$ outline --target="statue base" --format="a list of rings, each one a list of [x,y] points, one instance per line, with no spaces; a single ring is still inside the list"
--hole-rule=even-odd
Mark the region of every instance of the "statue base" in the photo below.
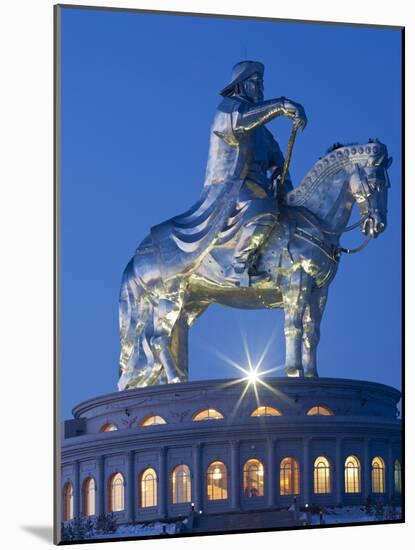
[[[153,520],[175,521],[196,515],[242,517],[239,530],[259,528],[254,520],[259,511],[286,510],[295,502],[292,519],[298,525],[300,508],[306,505],[329,506],[365,504],[369,496],[387,502],[393,497],[399,500],[400,492],[401,430],[397,407],[401,394],[394,388],[374,382],[331,378],[287,378],[273,377],[252,385],[240,380],[210,380],[141,388],[99,396],[79,404],[73,409],[74,419],[65,422],[62,444],[62,487],[69,481],[73,485],[76,516],[83,501],[82,492],[85,480],[92,476],[96,483],[95,514],[112,511],[110,481],[115,473],[121,473],[124,481],[122,510],[114,511],[118,524],[125,524]],[[156,473],[157,492],[148,506],[143,499],[141,475],[149,467]],[[189,473],[185,490],[174,495],[172,483],[173,470],[179,465],[186,465]],[[381,458],[380,482],[374,481],[372,470],[374,457]],[[248,475],[249,464],[257,464],[256,477]],[[354,470],[346,470],[347,460],[353,456]],[[249,517],[243,512],[250,512],[255,526],[250,528]],[[114,431],[102,432],[103,426],[113,426]],[[286,513],[281,522],[282,528],[289,520]],[[280,525],[275,515],[273,529]],[[208,522],[206,532],[215,530]],[[212,463],[222,463],[218,469]],[[287,459],[291,466],[286,469]]]

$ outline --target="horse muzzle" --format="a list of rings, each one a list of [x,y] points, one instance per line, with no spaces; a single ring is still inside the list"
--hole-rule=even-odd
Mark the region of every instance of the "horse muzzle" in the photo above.
[[[377,238],[386,228],[386,221],[382,219],[382,218],[378,213],[374,213],[369,216],[365,221],[362,227],[363,234],[369,237],[373,238]]]

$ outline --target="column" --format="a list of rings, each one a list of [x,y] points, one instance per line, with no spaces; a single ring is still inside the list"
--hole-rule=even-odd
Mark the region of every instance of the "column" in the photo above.
[[[168,486],[167,463],[167,448],[163,446],[160,450],[159,461],[159,473],[158,480],[159,492],[158,490],[159,498],[159,513],[162,519],[167,517],[167,510]]]
[[[386,472],[385,471],[386,477],[386,489],[388,500],[394,496],[394,467],[393,452],[393,448],[392,441],[389,441],[388,446],[388,457],[387,462],[385,466]]]
[[[74,464],[74,518],[81,516],[81,501],[80,478],[80,461],[76,460]]]
[[[363,482],[363,495],[366,502],[367,497],[371,494],[371,465],[370,460],[369,443],[369,439],[365,438],[364,443],[364,458],[362,466]]]
[[[267,444],[267,451],[268,458],[265,473],[267,477],[268,501],[268,505],[273,508],[276,504],[276,492],[278,483],[276,481],[276,475],[277,469],[275,447],[276,443],[274,439],[268,439]]]
[[[193,501],[195,505],[195,509],[197,512],[203,509],[203,483],[202,460],[202,443],[198,443],[193,446],[193,478],[192,489]]]
[[[230,496],[231,508],[234,510],[240,510],[240,457],[239,453],[240,445],[239,441],[235,441],[231,441],[231,461],[230,492]]]
[[[130,451],[128,454],[128,478],[126,486],[126,497],[127,517],[127,521],[132,523],[135,521],[136,505],[136,496],[137,492],[136,488],[137,486],[135,478],[135,451]]]
[[[335,458],[336,462],[335,467],[335,501],[336,505],[342,505],[343,483],[344,467],[342,453],[342,438],[338,437],[336,439],[336,453]]]
[[[97,458],[98,478],[97,480],[96,495],[97,500],[96,504],[97,508],[97,516],[106,512],[105,499],[105,459],[104,455],[99,455]]]
[[[303,466],[302,468],[303,486],[304,504],[310,504],[310,472],[311,468],[310,459],[310,454],[311,438],[304,438],[303,443]]]

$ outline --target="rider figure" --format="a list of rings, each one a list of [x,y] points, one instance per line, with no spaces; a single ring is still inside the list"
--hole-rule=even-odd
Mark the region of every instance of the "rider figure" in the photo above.
[[[243,180],[235,204],[235,211],[244,210],[243,217],[232,262],[227,271],[228,278],[238,280],[243,274],[262,279],[265,275],[256,271],[255,263],[260,248],[268,237],[278,218],[278,197],[292,189],[292,184],[288,173],[282,189],[278,190],[278,184],[284,165],[284,157],[277,142],[264,124],[279,116],[287,116],[294,119],[294,126],[304,130],[307,120],[302,106],[283,97],[264,101],[263,90],[264,65],[260,62],[242,61],[233,67],[232,80],[220,93],[224,98],[216,111],[211,133],[209,156],[206,173],[205,186],[223,184],[232,180]]]

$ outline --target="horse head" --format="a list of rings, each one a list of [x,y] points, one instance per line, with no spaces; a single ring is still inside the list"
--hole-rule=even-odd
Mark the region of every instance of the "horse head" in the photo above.
[[[335,234],[340,234],[345,230],[354,202],[358,204],[361,216],[361,231],[370,238],[376,237],[386,228],[387,220],[387,195],[390,184],[387,171],[391,164],[392,160],[388,155],[386,146],[377,140],[370,140],[365,144],[349,144],[345,145],[337,143],[330,147],[325,156],[317,161],[303,179],[298,187],[291,191],[285,196],[284,201],[288,206],[303,207],[311,212]]]
[[[364,145],[353,145],[342,149],[347,149],[349,153],[349,158],[353,165],[354,169],[350,180],[351,192],[358,205],[363,222],[361,225],[361,230],[363,234],[369,237],[374,238],[378,237],[386,228],[387,224],[387,207],[388,189],[390,186],[389,176],[387,171],[392,162],[392,158],[388,156],[387,149],[385,145],[376,140],[369,140],[368,144]]]

